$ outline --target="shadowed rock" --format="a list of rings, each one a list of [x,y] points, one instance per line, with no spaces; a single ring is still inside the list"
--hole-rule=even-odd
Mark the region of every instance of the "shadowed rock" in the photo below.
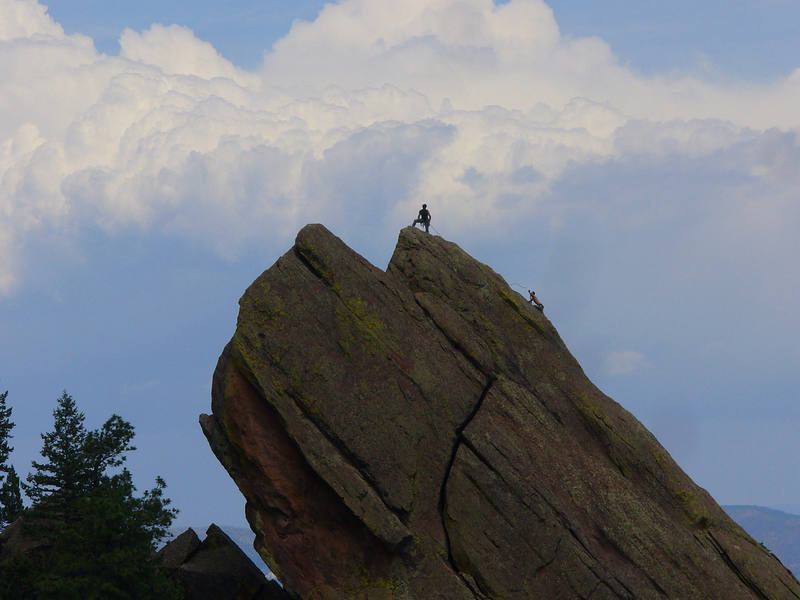
[[[175,569],[179,567],[190,558],[195,551],[200,547],[201,543],[200,539],[192,528],[188,529],[170,541],[162,548],[157,552],[161,567],[168,569]]]
[[[288,600],[288,597],[276,582],[267,580],[261,571],[227,535],[213,523],[208,529],[206,538],[201,542],[195,532],[190,528],[170,542],[158,552],[160,560],[170,577],[180,582],[183,588],[185,600]]]
[[[448,241],[410,228],[403,229],[386,272],[371,265],[319,224],[302,228],[293,247],[250,286],[241,299],[237,330],[220,358],[213,380],[212,413],[199,419],[212,448],[247,499],[247,514],[261,555],[289,592],[302,599],[416,600],[629,598],[716,599],[800,598],[800,585],[778,560],[750,538],[675,463],[654,437],[630,414],[590,383],[548,319],[509,287],[501,277]]]

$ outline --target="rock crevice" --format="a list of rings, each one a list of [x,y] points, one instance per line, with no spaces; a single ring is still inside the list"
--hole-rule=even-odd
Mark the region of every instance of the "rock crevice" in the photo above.
[[[738,578],[752,591],[759,600],[769,600],[770,597],[762,591],[754,581],[744,573],[728,553],[724,546],[719,542],[712,532],[708,532],[707,535],[712,544],[724,561]]]
[[[479,412],[488,393],[494,383],[495,378],[490,376],[481,394],[472,411],[461,425],[455,431],[455,441],[442,483],[439,498],[439,511],[441,516],[442,526],[444,533],[448,561],[454,572],[464,579],[465,584],[472,590],[477,600],[480,600],[486,597],[474,590],[474,586],[464,578],[464,573],[454,560],[447,522],[447,486],[451,471],[459,448],[465,441],[463,433],[466,428]]]

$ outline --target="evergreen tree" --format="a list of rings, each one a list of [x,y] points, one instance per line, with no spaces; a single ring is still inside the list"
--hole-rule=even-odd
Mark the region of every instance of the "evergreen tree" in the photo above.
[[[23,508],[20,490],[20,482],[14,467],[10,465],[8,461],[13,448],[9,444],[14,424],[11,420],[12,408],[7,406],[7,392],[0,393],[0,529],[16,519],[21,513]]]
[[[24,509],[21,492],[21,483],[14,467],[10,465],[5,480],[0,488],[0,528],[14,521],[22,514]]]
[[[8,391],[0,393],[0,471],[7,472],[7,462],[13,449],[9,445],[9,441],[14,424],[11,420],[12,409],[7,406],[7,399]]]
[[[0,577],[6,588],[0,587],[0,598],[62,599],[67,600],[120,599],[139,600],[180,598],[179,588],[159,571],[156,564],[155,550],[159,541],[165,537],[177,511],[164,495],[165,482],[159,477],[154,488],[137,498],[131,474],[123,465],[126,453],[135,449],[131,444],[134,434],[133,426],[115,414],[98,429],[89,431],[84,426],[84,416],[65,390],[54,409],[54,430],[42,435],[42,462],[33,461],[34,471],[27,476],[26,493],[33,503],[24,520],[29,536],[44,543],[37,552],[14,563]]]
[[[78,411],[76,404],[70,395],[64,391],[57,401],[57,408],[53,411],[54,427],[52,431],[42,434],[43,445],[41,453],[46,462],[33,461],[32,466],[36,471],[27,475],[28,485],[24,485],[26,494],[38,509],[46,509],[52,512],[63,508],[84,492],[89,485],[87,474],[88,463],[86,455],[86,445],[88,433],[84,425],[85,415]]]
[[[62,522],[48,537],[51,544],[45,569],[38,570],[34,586],[39,598],[58,598],[66,600],[103,599],[170,599],[179,597],[177,587],[157,570],[155,555],[155,541],[164,537],[167,533],[175,512],[166,508],[169,503],[163,496],[165,483],[159,478],[154,489],[146,491],[142,497],[136,497],[130,471],[123,469],[121,473],[106,478],[94,489],[70,504],[70,518]]]

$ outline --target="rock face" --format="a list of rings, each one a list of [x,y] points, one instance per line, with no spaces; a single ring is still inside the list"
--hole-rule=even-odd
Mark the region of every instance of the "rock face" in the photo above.
[[[694,484],[639,421],[589,382],[550,322],[492,271],[446,240],[409,228],[403,230],[386,272],[374,267],[319,224],[302,228],[293,247],[250,286],[241,299],[237,331],[221,355],[213,380],[212,413],[199,419],[210,445],[247,499],[247,517],[256,535],[256,548],[290,593],[303,600],[644,599],[800,599],[800,585],[781,563],[737,526],[703,489]]]

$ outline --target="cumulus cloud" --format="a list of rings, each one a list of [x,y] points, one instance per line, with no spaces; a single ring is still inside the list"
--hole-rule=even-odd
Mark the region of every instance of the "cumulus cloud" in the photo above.
[[[218,53],[211,44],[198,40],[190,29],[176,25],[166,27],[155,23],[149,30],[141,33],[126,29],[120,38],[120,57],[135,63],[152,66],[169,75],[184,75],[206,80],[222,78],[246,85],[259,83],[256,78],[235,67]]]
[[[490,0],[346,0],[325,6],[314,22],[300,22],[266,54],[261,69],[241,71],[185,27],[154,25],[144,32],[124,31],[119,56],[99,54],[88,37],[65,34],[36,0],[0,0],[0,187],[0,292],[10,293],[17,284],[24,239],[46,229],[70,236],[90,226],[112,231],[134,227],[202,241],[228,257],[268,236],[283,247],[301,224],[320,220],[350,231],[389,232],[408,221],[422,201],[435,206],[435,223],[452,234],[501,235],[509,223],[543,222],[557,229],[569,213],[608,210],[612,229],[632,218],[668,219],[675,209],[668,204],[638,206],[563,196],[558,187],[576,168],[642,162],[650,166],[671,163],[677,158],[727,161],[727,168],[744,174],[738,193],[769,180],[769,203],[790,203],[785,187],[797,179],[800,70],[770,84],[713,83],[679,75],[644,77],[624,68],[600,38],[563,38],[550,8],[541,0],[513,0],[498,6]],[[736,201],[731,212],[725,202],[708,199],[707,211],[730,216],[730,231],[743,219],[768,212]],[[762,216],[752,236],[780,231],[783,224]]]
[[[0,41],[5,41],[30,38],[40,36],[63,37],[63,29],[46,14],[46,7],[38,3],[22,0],[8,0],[2,7],[3,18],[0,22]]]
[[[313,23],[298,23],[265,59],[264,74],[301,93],[337,84],[352,88],[380,85],[388,80],[425,93],[435,105],[448,98],[456,109],[479,110],[491,104],[524,111],[538,103],[559,109],[581,96],[609,105],[631,117],[657,120],[703,118],[720,118],[754,126],[784,123],[800,124],[794,105],[800,92],[800,69],[784,80],[767,86],[721,85],[675,74],[643,78],[622,66],[606,43],[597,38],[563,38],[551,9],[543,0],[513,0],[497,6],[492,0],[408,0],[401,9],[387,1],[351,0],[327,6]]]

